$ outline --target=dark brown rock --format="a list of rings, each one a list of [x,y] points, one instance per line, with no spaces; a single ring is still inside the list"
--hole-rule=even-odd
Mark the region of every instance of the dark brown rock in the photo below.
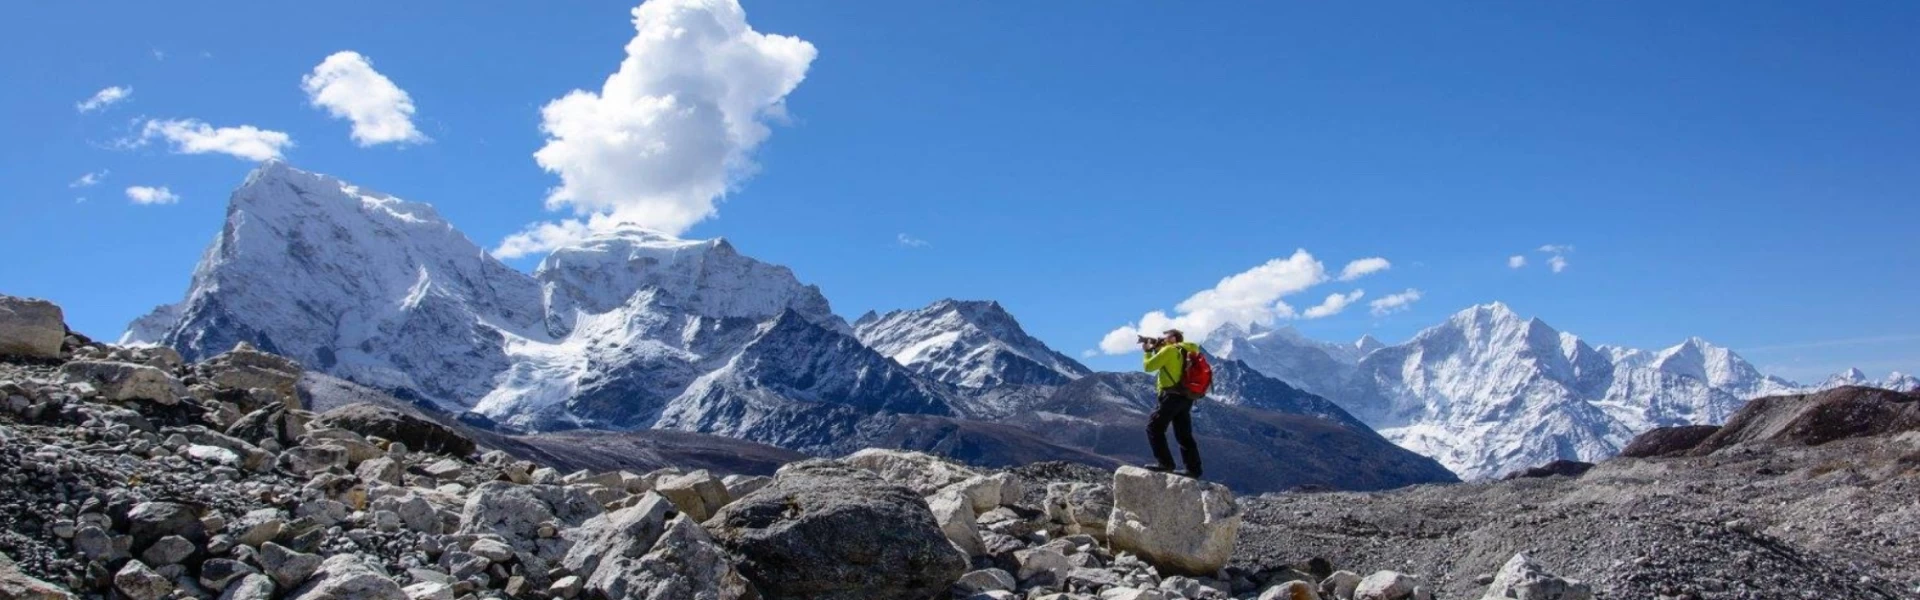
[[[1710,425],[1687,425],[1651,429],[1637,436],[1622,450],[1621,456],[1636,458],[1650,458],[1683,455],[1720,430],[1720,426]]]

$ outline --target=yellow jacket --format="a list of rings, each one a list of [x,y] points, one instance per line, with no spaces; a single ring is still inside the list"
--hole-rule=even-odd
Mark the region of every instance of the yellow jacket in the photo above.
[[[1201,352],[1200,346],[1191,342],[1164,345],[1156,351],[1144,353],[1144,371],[1158,374],[1155,390],[1164,390],[1178,385],[1184,373],[1184,356],[1181,350],[1188,352]]]

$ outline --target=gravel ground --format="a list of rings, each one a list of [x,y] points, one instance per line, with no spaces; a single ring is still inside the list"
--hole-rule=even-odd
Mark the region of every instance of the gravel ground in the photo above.
[[[1271,494],[1248,499],[1235,563],[1251,569],[1324,557],[1338,567],[1361,572],[1391,568],[1425,577],[1442,598],[1478,597],[1486,578],[1515,553],[1524,551],[1564,576],[1587,580],[1606,598],[1920,598],[1920,508],[1913,499],[1920,490],[1920,432],[1896,436],[1847,440],[1818,447],[1740,447],[1699,458],[1617,459],[1603,463],[1581,478],[1560,477],[1445,486],[1423,486],[1382,493]]]

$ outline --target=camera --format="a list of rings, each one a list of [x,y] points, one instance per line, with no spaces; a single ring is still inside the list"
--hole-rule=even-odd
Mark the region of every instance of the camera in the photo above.
[[[1143,336],[1137,336],[1137,343],[1143,345],[1151,347],[1156,347],[1164,344],[1165,340],[1162,338]]]

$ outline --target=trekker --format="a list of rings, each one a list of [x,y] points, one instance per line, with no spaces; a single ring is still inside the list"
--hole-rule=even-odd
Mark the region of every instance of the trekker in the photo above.
[[[1203,472],[1200,454],[1192,432],[1192,409],[1194,401],[1204,394],[1211,378],[1211,371],[1198,345],[1184,341],[1183,332],[1170,328],[1159,338],[1140,336],[1138,340],[1144,351],[1144,371],[1157,374],[1156,386],[1158,406],[1149,419],[1147,434],[1157,463],[1145,467],[1153,471],[1170,472],[1175,466],[1166,438],[1166,430],[1171,424],[1187,470],[1182,474],[1194,478],[1200,478]]]

